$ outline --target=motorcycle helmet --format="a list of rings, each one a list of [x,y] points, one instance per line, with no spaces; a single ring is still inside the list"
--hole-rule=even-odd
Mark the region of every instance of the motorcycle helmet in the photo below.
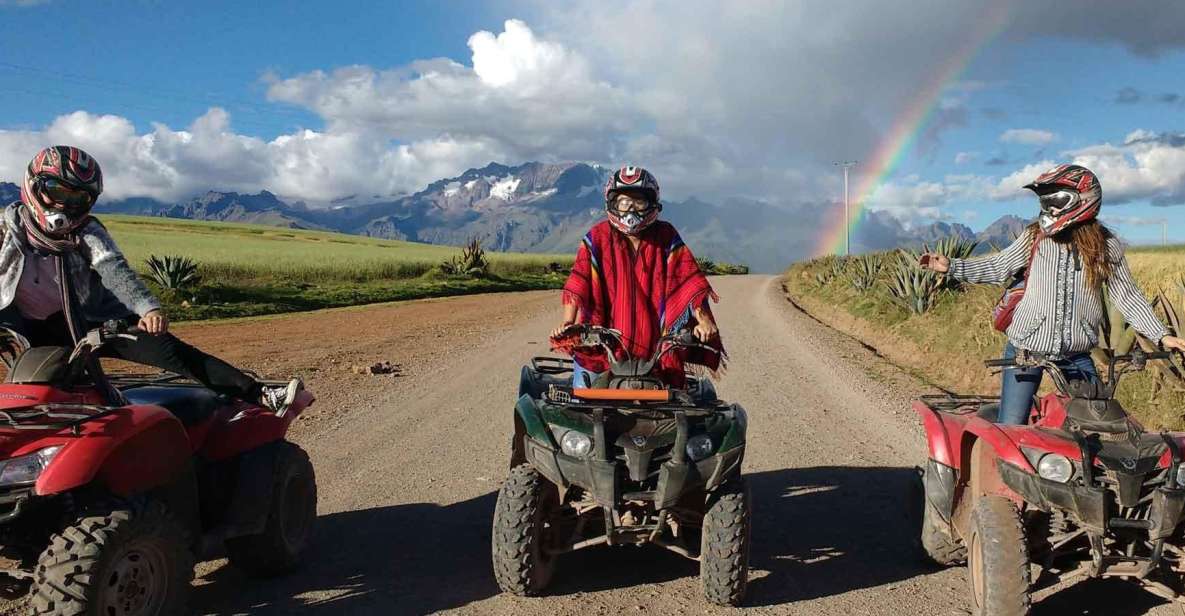
[[[632,165],[622,167],[611,175],[604,188],[605,205],[610,223],[617,230],[628,235],[637,235],[656,221],[662,208],[660,200],[660,189],[656,178],[646,169]]]
[[[1062,164],[1042,174],[1032,182],[1024,186],[1037,194],[1040,203],[1041,213],[1038,222],[1045,235],[1055,235],[1070,227],[1096,218],[1101,208],[1101,188],[1098,178],[1094,173],[1082,166],[1073,164]]]
[[[59,237],[66,236],[86,222],[92,207],[102,191],[102,173],[98,163],[83,150],[69,146],[53,146],[40,151],[29,163],[21,188],[21,199],[24,206],[29,209],[35,224],[46,234]]]

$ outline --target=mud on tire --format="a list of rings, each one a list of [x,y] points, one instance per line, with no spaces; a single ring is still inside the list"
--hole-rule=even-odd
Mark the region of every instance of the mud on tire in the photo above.
[[[291,442],[281,441],[276,444],[278,448],[272,499],[264,529],[261,533],[227,540],[226,545],[229,559],[232,564],[255,576],[264,577],[278,575],[295,569],[299,564],[310,539],[317,514],[317,488],[314,470],[306,451]]]
[[[545,479],[528,462],[514,467],[499,492],[494,513],[492,540],[492,562],[497,582],[504,592],[522,596],[540,595],[550,581],[554,568],[555,556],[544,551],[547,515],[558,506],[558,493],[555,486]]]
[[[982,496],[973,508],[971,528],[968,538],[968,577],[975,614],[986,616],[1023,616],[1030,612],[1030,565],[1024,529],[1016,506],[1008,499],[997,496]]]
[[[919,474],[918,479],[912,482],[909,496],[910,513],[914,520],[918,549],[927,560],[942,566],[951,566],[963,563],[966,559],[966,549],[963,543],[953,537],[949,530],[949,525],[944,522],[936,509],[926,498],[923,477]]]
[[[30,603],[33,614],[62,616],[91,615],[97,616],[113,613],[186,614],[194,563],[187,530],[161,503],[154,501],[108,503],[90,512],[52,537],[49,545],[40,556],[35,571]]]
[[[704,595],[710,603],[723,606],[738,606],[742,601],[747,587],[750,551],[751,519],[750,492],[742,477],[729,482],[710,495],[702,529],[700,574]]]

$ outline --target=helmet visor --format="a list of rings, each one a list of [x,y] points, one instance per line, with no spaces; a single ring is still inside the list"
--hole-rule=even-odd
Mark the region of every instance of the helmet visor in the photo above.
[[[88,191],[71,185],[56,178],[41,178],[39,182],[43,194],[48,198],[49,206],[63,211],[69,214],[83,214],[90,210],[95,200],[94,196]]]
[[[1064,190],[1054,192],[1045,194],[1039,196],[1039,201],[1042,211],[1048,214],[1056,215],[1061,213],[1074,206],[1079,201],[1080,197],[1077,192]]]

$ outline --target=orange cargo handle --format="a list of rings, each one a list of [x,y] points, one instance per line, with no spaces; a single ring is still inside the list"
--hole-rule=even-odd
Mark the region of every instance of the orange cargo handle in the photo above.
[[[574,388],[572,394],[575,398],[590,400],[629,401],[640,401],[667,402],[671,399],[669,390],[644,390],[597,388]]]

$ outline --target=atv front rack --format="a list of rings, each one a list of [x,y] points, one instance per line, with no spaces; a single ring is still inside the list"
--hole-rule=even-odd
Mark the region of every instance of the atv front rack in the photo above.
[[[44,404],[19,410],[0,410],[0,428],[10,428],[20,430],[45,430],[71,428],[77,432],[81,424],[110,414],[116,411],[117,407],[81,404]]]
[[[947,412],[969,407],[977,408],[987,404],[999,403],[1000,397],[971,395],[945,394],[921,395],[920,400],[933,410]]]
[[[572,359],[546,356],[538,356],[530,359],[530,364],[531,368],[540,374],[554,375],[569,374],[574,371],[575,364]]]

